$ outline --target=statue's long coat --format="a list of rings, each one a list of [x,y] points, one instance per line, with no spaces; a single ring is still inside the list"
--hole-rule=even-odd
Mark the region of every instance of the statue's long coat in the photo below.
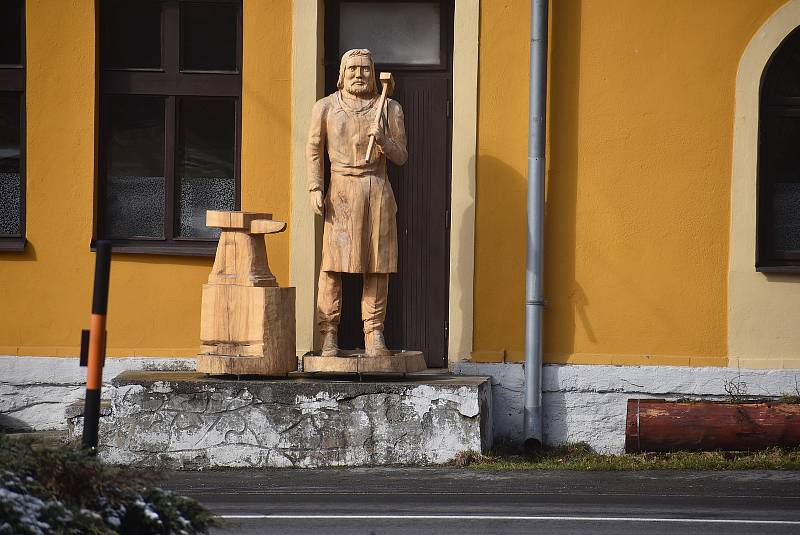
[[[383,111],[384,141],[380,150],[375,146],[370,163],[364,163],[369,138],[368,133],[377,112],[377,98],[361,110],[352,109],[338,91],[318,101],[313,108],[307,151],[309,189],[322,191],[324,151],[326,147],[331,163],[331,181],[325,197],[324,230],[321,271],[360,273],[388,273],[397,271],[397,232],[396,217],[397,207],[386,169],[386,158],[401,166],[407,161],[406,138],[402,108],[397,102],[389,99]]]

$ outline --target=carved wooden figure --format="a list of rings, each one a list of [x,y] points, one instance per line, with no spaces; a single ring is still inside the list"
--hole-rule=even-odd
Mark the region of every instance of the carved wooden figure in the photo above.
[[[398,102],[387,98],[393,88],[391,73],[382,73],[383,87],[379,98],[371,53],[364,48],[347,51],[342,57],[337,91],[318,101],[313,108],[307,148],[310,200],[315,213],[325,218],[317,306],[318,324],[323,337],[322,357],[339,356],[338,337],[342,292],[341,273],[362,273],[365,280],[361,306],[367,356],[388,357],[394,355],[385,345],[383,333],[390,273],[397,271],[397,247],[396,202],[387,173],[387,160],[402,166],[407,160],[406,137],[402,108]],[[323,196],[325,151],[329,155],[331,176],[328,190]]]
[[[269,213],[207,211],[206,225],[222,229],[213,266],[207,284],[203,284],[201,314],[201,348],[197,360],[197,371],[213,374],[260,375],[278,376],[296,370],[297,364],[295,345],[295,288],[280,288],[268,265],[264,235],[284,231],[287,223],[272,220]]]

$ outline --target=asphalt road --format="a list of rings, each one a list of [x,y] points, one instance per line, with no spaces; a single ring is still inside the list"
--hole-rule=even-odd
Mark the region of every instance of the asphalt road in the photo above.
[[[717,534],[800,534],[800,472],[759,471],[725,472],[655,471],[647,472],[490,472],[455,469],[426,468],[420,468],[309,470],[249,470],[170,473],[164,486],[197,499],[226,520],[228,527],[212,533],[261,534],[426,534],[447,535],[525,533],[550,534]]]

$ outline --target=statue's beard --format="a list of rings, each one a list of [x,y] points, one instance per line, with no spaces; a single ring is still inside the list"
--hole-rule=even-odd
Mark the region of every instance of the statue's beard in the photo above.
[[[351,84],[347,89],[347,92],[355,96],[360,97],[367,97],[372,95],[372,89],[369,84],[364,84],[363,86]]]

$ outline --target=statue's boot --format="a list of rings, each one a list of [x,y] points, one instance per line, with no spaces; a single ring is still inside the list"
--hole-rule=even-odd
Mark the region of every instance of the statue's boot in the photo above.
[[[339,349],[338,344],[338,337],[336,332],[327,332],[323,334],[323,344],[321,354],[324,357],[334,357],[338,356]]]
[[[391,351],[386,346],[382,331],[378,330],[373,331],[365,334],[366,355],[371,357],[378,356],[391,356]]]

